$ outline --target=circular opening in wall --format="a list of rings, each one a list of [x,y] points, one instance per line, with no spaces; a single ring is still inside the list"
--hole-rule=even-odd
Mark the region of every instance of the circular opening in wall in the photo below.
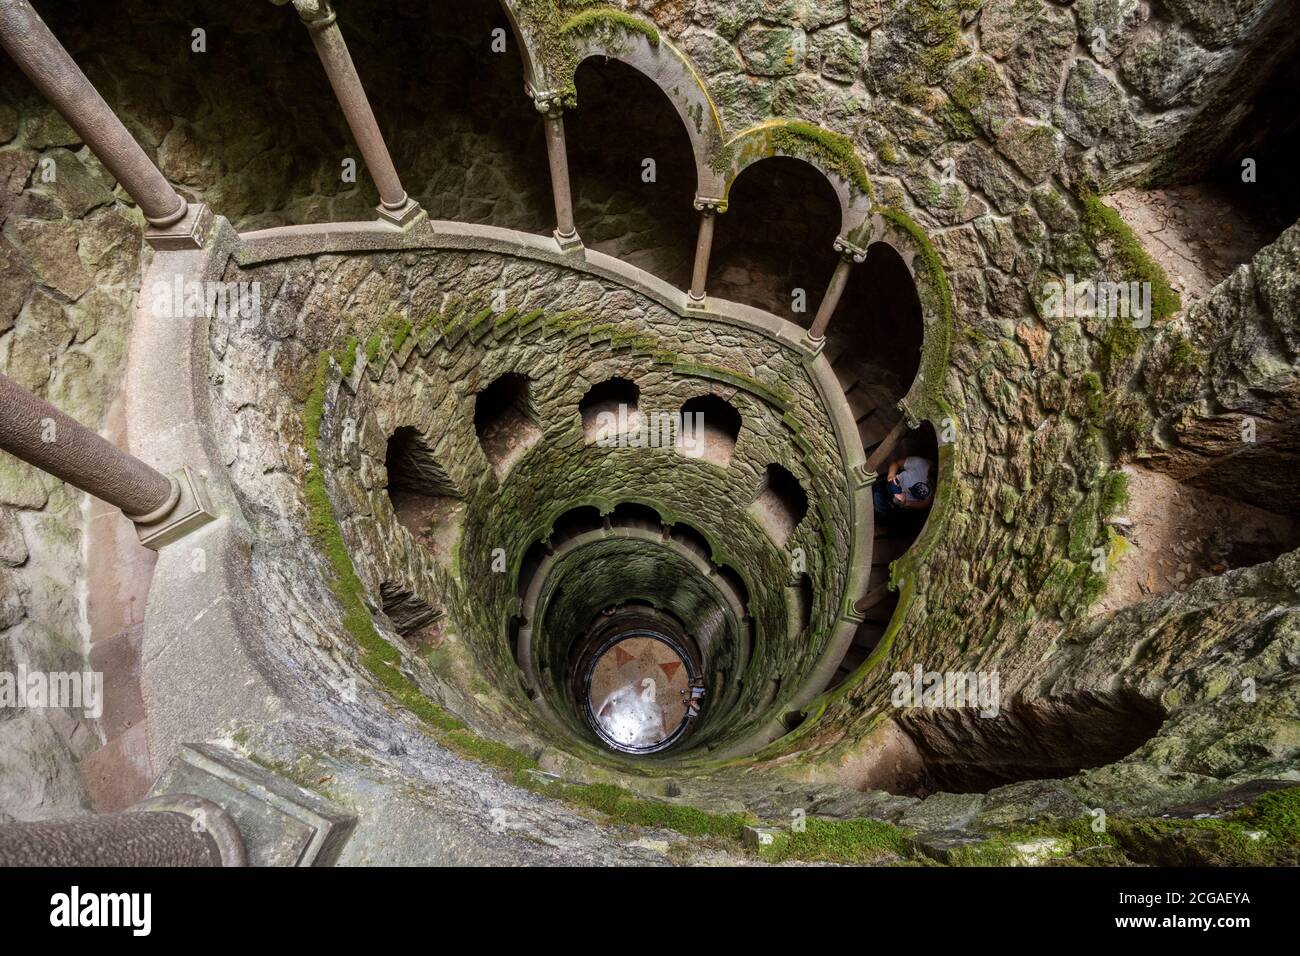
[[[625,753],[646,754],[665,749],[681,737],[699,712],[703,688],[689,655],[668,637],[655,631],[638,629],[621,633],[609,641],[593,655],[584,682],[587,720],[601,741],[611,748]]]

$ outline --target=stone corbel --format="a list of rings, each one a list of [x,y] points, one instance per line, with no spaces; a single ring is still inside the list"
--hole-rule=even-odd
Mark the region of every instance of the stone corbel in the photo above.
[[[858,246],[841,236],[836,236],[833,245],[833,249],[843,260],[852,264],[862,264],[867,257],[868,251]]]
[[[853,481],[853,487],[857,489],[869,487],[877,482],[879,478],[879,473],[873,470],[869,470],[865,463],[857,465],[853,468],[851,473]]]
[[[145,235],[145,240],[155,249],[162,251],[183,251],[203,248],[214,222],[214,216],[206,203],[191,203],[182,206],[181,214],[172,221],[151,221]]]
[[[529,93],[533,101],[535,109],[547,119],[561,119],[564,111],[563,95],[557,91],[550,91],[538,90],[530,88]]]
[[[291,3],[301,19],[309,28],[326,28],[336,20],[336,14],[328,0],[270,0],[275,6],[282,6]]]
[[[135,523],[138,539],[143,546],[157,550],[184,537],[192,531],[216,519],[212,506],[202,480],[185,466],[171,476],[172,495],[164,505],[149,515],[126,515]]]

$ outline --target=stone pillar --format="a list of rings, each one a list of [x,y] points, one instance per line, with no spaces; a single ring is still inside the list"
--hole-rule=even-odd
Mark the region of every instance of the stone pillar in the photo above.
[[[544,116],[547,151],[556,215],[557,226],[554,235],[561,249],[567,251],[582,246],[574,221],[570,179],[564,127],[562,117],[563,105],[557,93],[533,91],[534,106]]]
[[[156,167],[26,0],[0,0],[0,44],[138,205],[150,226],[145,239],[158,249],[201,249],[212,217],[204,204],[188,204]]]
[[[821,343],[824,339],[827,328],[847,284],[852,266],[863,262],[866,257],[866,250],[860,249],[838,236],[835,241],[834,247],[840,258],[830,282],[808,334],[808,339],[813,343]]]
[[[126,812],[53,821],[0,825],[0,867],[132,867],[145,866],[192,867],[246,866],[247,857],[243,839],[237,826],[220,806],[206,799],[180,794],[148,799]]]
[[[381,201],[377,211],[380,217],[399,225],[410,222],[420,211],[419,205],[411,199],[403,188],[351,57],[336,21],[336,15],[328,0],[291,0],[309,31],[312,41],[369,172],[378,190]],[[272,0],[279,5],[287,0]]]
[[[721,200],[696,197],[694,204],[701,216],[695,251],[693,274],[687,304],[688,309],[703,309],[707,291],[708,272],[715,227],[716,215],[725,210],[725,201]]]
[[[118,448],[7,377],[0,374],[0,449],[122,510],[137,525],[142,543],[157,548],[212,518],[202,487],[187,469],[170,478]]]

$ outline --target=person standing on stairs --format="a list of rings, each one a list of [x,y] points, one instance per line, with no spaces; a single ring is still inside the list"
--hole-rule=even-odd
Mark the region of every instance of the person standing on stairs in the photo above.
[[[935,466],[930,459],[914,455],[896,459],[890,463],[884,480],[876,482],[873,486],[875,510],[879,519],[877,526],[877,534],[888,532],[900,517],[909,513],[927,510],[932,504],[934,492]]]

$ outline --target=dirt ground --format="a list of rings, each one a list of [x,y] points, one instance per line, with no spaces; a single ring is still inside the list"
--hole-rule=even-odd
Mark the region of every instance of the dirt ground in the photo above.
[[[1110,576],[1109,586],[1103,600],[1094,610],[1099,613],[1123,607],[1154,596],[1178,590],[1199,578],[1261,563],[1300,546],[1300,522],[1224,497],[1186,486],[1155,471],[1131,465],[1123,468],[1128,475],[1129,501],[1121,516],[1111,520],[1115,529],[1129,544]]]
[[[1184,305],[1203,297],[1239,265],[1249,261],[1259,249],[1277,237],[1232,201],[1228,193],[1220,187],[1209,184],[1195,184],[1189,186],[1143,191],[1129,188],[1109,195],[1105,199],[1137,234],[1146,249],[1164,268],[1174,289],[1182,294]]]

